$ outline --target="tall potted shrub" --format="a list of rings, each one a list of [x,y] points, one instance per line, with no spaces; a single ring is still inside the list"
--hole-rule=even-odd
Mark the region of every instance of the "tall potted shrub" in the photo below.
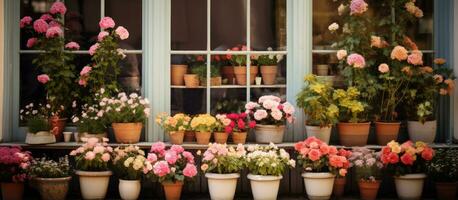
[[[35,159],[33,160],[29,169],[29,174],[36,184],[42,199],[65,200],[66,198],[69,186],[69,183],[72,177],[71,176],[72,171],[67,156],[60,158],[56,161],[44,157],[40,159]]]
[[[190,126],[192,130],[196,131],[196,139],[198,144],[204,144],[206,145],[210,143],[210,139],[213,131],[214,131],[217,126],[217,122],[216,118],[208,114],[202,114],[195,117],[191,120],[191,122]]]
[[[219,144],[215,143],[209,145],[208,149],[203,153],[202,158],[201,169],[205,174],[206,179],[207,177],[210,196],[211,199],[234,199],[234,197],[237,185],[237,181],[240,176],[240,172],[245,166],[245,158],[246,152],[244,147],[241,143],[235,148],[231,146],[230,147],[225,144]]]
[[[361,199],[366,200],[375,200],[380,186],[383,164],[380,159],[380,152],[376,152],[367,148],[363,147],[354,147],[352,150],[352,154],[349,160],[352,166],[356,173],[360,194]]]
[[[430,178],[434,181],[436,190],[436,198],[442,200],[455,199],[457,194],[458,178],[458,149],[438,149],[435,155],[433,160],[428,164],[427,169],[427,173]]]
[[[285,130],[285,126],[286,122],[291,123],[294,121],[294,117],[295,109],[293,105],[288,102],[282,103],[282,100],[278,97],[270,95],[266,95],[259,98],[257,102],[248,102],[245,107],[246,109],[245,113],[249,114],[250,118],[256,120],[255,134],[257,143],[280,143],[283,141],[283,137]]]
[[[425,143],[423,142],[418,142],[414,143],[410,141],[400,144],[394,141],[390,141],[386,146],[382,148],[381,160],[387,170],[390,174],[394,175],[397,194],[400,199],[420,199],[422,194],[424,180],[426,177],[426,164],[434,158],[434,150]]]
[[[185,114],[181,113],[176,114],[173,116],[169,116],[165,113],[161,113],[163,114],[159,114],[156,118],[156,123],[162,127],[165,131],[169,133],[170,142],[173,144],[181,145],[183,142],[185,131],[188,131],[190,128],[191,117]]]
[[[279,54],[269,54],[267,55],[259,55],[256,60],[257,63],[260,68],[262,78],[264,85],[272,85],[276,83],[276,79],[278,70],[278,63],[283,59],[283,55]],[[267,50],[271,51],[273,50],[270,46]]]
[[[331,85],[327,82],[322,81],[318,80],[315,75],[310,74],[305,77],[306,86],[302,90],[298,95],[296,100],[298,107],[302,108],[307,117],[305,124],[306,124],[306,129],[307,137],[315,137],[326,143],[329,143],[332,127],[338,120],[339,114],[339,109],[335,104],[333,98],[333,89]]]
[[[284,149],[280,149],[271,142],[270,145],[264,146],[252,145],[247,147],[248,152],[246,156],[247,166],[249,173],[247,177],[250,181],[252,193],[255,200],[268,199],[275,199],[277,198],[280,182],[283,177],[283,173],[290,167],[295,168],[295,161],[291,159],[288,153]]]
[[[28,130],[26,137],[25,143],[30,144],[47,144],[56,142],[56,136],[52,132],[50,124],[48,118],[49,109],[50,105],[43,106],[42,104],[35,105],[34,103],[29,103],[24,108],[20,110],[20,119],[26,123]],[[53,130],[57,132],[57,128]]]
[[[108,188],[110,177],[112,174],[111,167],[110,163],[111,159],[112,148],[107,145],[108,139],[104,138],[101,140],[92,136],[91,138],[82,138],[83,144],[78,148],[70,152],[70,156],[73,156],[75,159],[75,167],[76,171],[75,173],[79,176],[80,188],[83,199],[104,199]]]
[[[29,152],[22,151],[21,147],[0,147],[0,180],[2,195],[2,199],[15,200],[22,200],[24,189],[24,182],[28,179],[27,170],[29,169],[32,158]]]

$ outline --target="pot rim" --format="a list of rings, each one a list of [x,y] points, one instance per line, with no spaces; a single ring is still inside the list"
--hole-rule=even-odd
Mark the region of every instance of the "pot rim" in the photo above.
[[[412,174],[407,174],[399,176],[395,176],[396,179],[408,179],[412,180],[417,179],[425,179],[427,177],[425,173],[414,173]]]
[[[113,172],[109,170],[107,171],[88,171],[76,170],[75,173],[76,174],[80,176],[88,176],[95,177],[106,176],[110,176],[114,173]]]
[[[314,126],[306,125],[306,130],[307,128],[312,129],[321,129],[319,130],[324,129],[332,129],[333,126],[332,125],[326,126],[320,127],[322,126]]]
[[[114,122],[110,125],[114,126],[112,125],[132,125],[139,126],[139,124],[144,124],[141,122],[129,122],[123,123],[125,122],[121,123]]]
[[[188,65],[186,64],[171,64],[172,67],[184,67],[182,66],[188,67]]]
[[[399,121],[388,122],[380,121],[376,121],[375,124],[391,125],[398,125],[399,124],[400,126],[401,122]]]
[[[422,123],[420,121],[410,120],[406,121],[409,123]],[[436,120],[428,120],[430,121],[425,121],[425,123],[435,123],[438,121]]]
[[[34,177],[32,178],[39,181],[68,181],[72,179],[72,177],[70,176],[66,176],[68,177],[51,178]]]
[[[238,173],[220,174],[216,173],[205,173],[205,177],[209,179],[228,180],[226,179],[238,179],[240,176],[240,174]]]
[[[134,180],[127,180],[119,178],[119,181],[122,182],[141,182],[141,180],[140,179]]]
[[[345,125],[369,125],[371,124],[370,120],[369,122],[360,122],[356,123],[350,122],[339,122],[336,124],[340,125],[338,124]]]
[[[323,179],[334,178],[337,176],[329,172],[303,172],[302,175],[303,178],[319,179]]]
[[[261,175],[255,175],[250,173],[250,174],[247,175],[247,178],[254,181],[273,181],[280,180],[284,177],[282,175],[278,176],[266,175],[267,176]]]
[[[373,181],[369,181],[362,179],[358,180],[358,183],[362,183],[373,184],[380,183],[383,181],[381,180],[376,179]]]
[[[286,126],[284,125],[268,125],[256,124],[256,127],[271,128],[275,127],[276,128],[280,128],[278,127],[283,128]]]
[[[161,185],[182,185],[185,183],[183,181],[179,181],[171,182],[173,181],[168,181],[166,182],[162,182]]]

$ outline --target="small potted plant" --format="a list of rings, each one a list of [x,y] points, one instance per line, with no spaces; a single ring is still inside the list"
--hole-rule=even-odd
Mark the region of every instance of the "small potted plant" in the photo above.
[[[376,152],[367,148],[363,147],[354,147],[352,150],[352,154],[349,159],[353,168],[356,172],[356,175],[360,192],[361,199],[366,200],[375,200],[380,186],[381,180],[381,175],[383,164],[380,159],[380,152]]]
[[[117,98],[102,98],[99,104],[103,104],[103,112],[105,113],[106,119],[112,126],[114,131],[115,137],[117,142],[122,143],[139,143],[144,121],[150,116],[150,112],[149,103],[148,99],[142,97],[135,93],[128,95],[125,93],[119,93]]]
[[[278,69],[278,63],[283,59],[283,55],[279,54],[270,54],[266,55],[261,55],[257,57],[256,61],[260,69],[264,85],[272,85],[276,83],[276,78]],[[266,50],[271,51],[273,51],[272,50],[271,46]]]
[[[306,129],[307,137],[315,137],[326,143],[329,143],[332,127],[338,120],[339,114],[339,109],[335,103],[332,96],[334,90],[330,84],[326,82],[318,80],[316,76],[312,74],[305,76],[306,86],[298,95],[296,99],[298,107],[302,108],[307,117],[306,123]]]
[[[328,145],[315,137],[310,137],[305,140],[295,144],[295,149],[298,154],[297,160],[299,165],[306,171],[301,175],[304,179],[305,187],[307,194],[310,199],[329,199],[331,197],[336,176],[346,176],[350,164],[346,156],[351,154],[343,149],[340,154],[336,147]]]
[[[343,174],[337,173],[336,176],[334,183],[333,190],[333,192],[332,192],[335,198],[339,199],[343,196],[345,192],[345,188],[347,181],[346,174]],[[346,150],[342,148],[343,149],[339,149],[337,155],[343,157],[345,157],[348,161],[353,152]],[[343,170],[344,168],[347,172],[348,170],[348,169],[351,165],[344,164]]]
[[[247,147],[247,153],[246,157],[247,167],[249,173],[247,177],[250,181],[253,199],[257,200],[268,199],[277,199],[278,192],[281,178],[283,178],[283,174],[289,167],[294,168],[296,163],[295,162],[284,149],[279,149],[275,144],[271,143],[269,145],[263,146],[255,145],[251,145]]]
[[[217,122],[216,118],[208,114],[200,114],[192,119],[191,122],[190,126],[192,130],[196,131],[196,139],[198,144],[202,144],[206,145],[210,143],[210,139],[213,131],[214,131],[217,126]]]
[[[188,57],[189,66],[191,66],[190,73],[188,73],[184,74],[184,78],[185,86],[188,88],[194,88],[198,87],[200,82],[199,79],[199,75],[193,72],[197,71],[193,68],[199,68],[199,66],[206,66],[206,60],[204,56],[202,55],[194,55],[196,56],[192,56]]]
[[[23,195],[24,191],[24,183],[28,177],[27,172],[30,166],[32,158],[29,152],[22,151],[22,149],[18,147],[0,147],[0,180],[2,195],[2,199],[15,200],[22,200]]]
[[[148,172],[151,168],[147,169],[149,165],[146,164],[145,152],[138,147],[133,145],[118,147],[113,150],[113,170],[115,174],[119,180],[119,189],[120,197],[127,200],[134,199],[138,199],[141,189],[141,181],[144,172]]]
[[[209,191],[211,199],[234,199],[234,197],[237,185],[237,181],[240,176],[240,172],[245,166],[245,158],[246,152],[244,147],[240,144],[235,148],[231,146],[230,147],[225,144],[219,144],[215,143],[209,145],[208,149],[203,153],[202,158],[201,170],[205,173],[205,177],[207,178],[208,182]]]
[[[268,95],[259,97],[258,102],[248,102],[245,107],[246,109],[245,113],[249,114],[250,118],[256,120],[255,134],[257,143],[280,143],[283,141],[283,137],[285,130],[285,124],[294,122],[294,115],[295,109],[293,105],[288,102],[283,103],[279,97]]]
[[[207,65],[208,64],[204,63],[193,67],[191,71],[192,71],[193,74],[197,74],[199,78],[201,87],[202,86],[207,86]],[[214,65],[211,65],[210,72],[210,85],[213,86],[218,86],[222,84],[222,79],[219,70],[219,68]]]
[[[177,86],[181,86],[184,85],[184,76],[187,72],[188,68],[188,65],[186,64],[171,64],[171,85]]]
[[[108,139],[104,137],[101,141],[100,139],[93,137],[89,138],[82,138],[83,144],[78,148],[70,152],[70,156],[73,156],[75,159],[75,167],[76,171],[75,174],[79,176],[80,188],[82,195],[82,199],[104,199],[108,188],[110,177],[112,175],[112,171],[110,169],[112,148],[107,145]]]
[[[50,131],[51,127],[48,120],[48,113],[47,109],[51,106],[48,104],[44,106],[40,104],[36,106],[32,103],[25,106],[25,108],[20,110],[20,116],[21,120],[25,121],[27,125],[28,131],[26,138],[25,143],[30,144],[44,144],[55,143],[56,139],[55,135]]]
[[[434,181],[436,189],[437,196],[436,197],[440,200],[456,199],[458,180],[458,149],[438,149],[435,155],[433,160],[428,164],[427,169],[427,173],[430,178]]]
[[[189,126],[192,118],[185,114],[181,113],[176,114],[173,116],[168,116],[168,114],[164,113],[161,114],[159,114],[156,118],[156,123],[162,127],[163,129],[169,133],[170,142],[173,144],[181,145],[183,142],[185,131],[189,130]]]
[[[382,148],[381,160],[387,170],[390,174],[394,175],[397,194],[400,199],[420,199],[422,194],[424,180],[426,177],[426,164],[434,158],[434,150],[425,143],[423,142],[418,142],[414,143],[410,141],[400,144],[394,141],[392,141]]]
[[[237,84],[240,85],[246,85],[247,83],[247,56],[242,54],[237,54],[233,55],[231,54],[227,54],[226,57],[234,67],[234,72]],[[254,84],[256,75],[257,75],[258,71],[258,67],[254,65],[250,65],[250,84]],[[244,45],[239,45],[230,49],[232,51],[246,51],[247,47]]]
[[[216,124],[213,135],[214,141],[215,143],[222,144],[226,144],[229,136],[232,133],[227,131],[226,132],[226,127],[230,125],[231,121],[227,116],[226,114],[217,114],[215,117],[217,121]]]
[[[147,169],[151,169],[146,174],[147,178],[158,182],[162,184],[165,194],[166,200],[179,200],[181,195],[182,188],[185,180],[184,178],[191,179],[197,175],[197,169],[195,165],[194,156],[189,152],[184,150],[181,146],[177,145],[173,145],[168,149],[166,149],[165,144],[161,142],[156,143],[152,144],[150,153],[148,154],[146,162]]]
[[[82,106],[81,113],[72,117],[72,122],[75,123],[78,131],[78,137],[82,138],[85,137],[87,138],[92,137],[96,137],[100,139],[107,137],[107,127],[108,123],[104,119],[105,113],[102,108],[99,104],[89,105],[86,104]]]
[[[246,144],[247,134],[250,129],[254,129],[256,126],[256,121],[248,118],[247,114],[245,113],[231,113],[223,116],[225,116],[225,118],[223,121],[224,129],[226,133],[231,134],[232,138],[234,144]]]
[[[43,157],[39,159],[34,159],[31,164],[29,168],[29,174],[32,179],[37,183],[37,187],[42,199],[65,200],[67,195],[70,179],[71,181],[71,168],[68,160],[68,156],[60,158],[56,161]]]

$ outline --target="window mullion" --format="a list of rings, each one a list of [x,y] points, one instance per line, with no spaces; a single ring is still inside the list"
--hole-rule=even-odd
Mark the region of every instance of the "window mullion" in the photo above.
[[[207,113],[210,113],[211,109],[211,88],[210,81],[211,77],[210,73],[211,67],[211,41],[211,0],[207,0],[207,49],[206,53],[207,59],[207,71],[206,78],[207,76],[206,83],[206,109]]]
[[[249,102],[251,98],[250,99],[251,81],[251,72],[250,74],[251,68],[251,60],[250,56],[251,46],[251,21],[251,0],[247,0],[246,3],[246,30],[247,52],[246,57],[247,55],[246,62],[246,71],[247,69],[246,76],[246,80],[247,78],[246,85],[246,101]]]

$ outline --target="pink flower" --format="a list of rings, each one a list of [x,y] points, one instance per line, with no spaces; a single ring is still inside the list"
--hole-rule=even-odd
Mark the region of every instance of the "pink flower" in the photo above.
[[[98,37],[97,37],[99,42],[103,41],[104,38],[109,35],[109,33],[105,31],[101,31],[98,35]]]
[[[33,24],[33,27],[36,32],[39,33],[46,33],[48,29],[48,24],[45,20],[41,19],[36,20]]]
[[[50,22],[49,23],[49,27],[55,27],[62,28],[60,23],[56,21],[52,21]]]
[[[379,65],[378,70],[382,73],[386,73],[390,71],[390,70],[389,66],[385,63],[383,63]]]
[[[128,38],[129,37],[129,33],[127,29],[122,26],[120,26],[116,28],[115,32],[119,37],[122,40],[124,40]]]
[[[347,55],[347,51],[345,50],[338,50],[336,55],[338,59],[339,60],[343,60]]]
[[[37,78],[38,82],[43,83],[41,84],[46,84],[50,79],[48,75],[46,74],[40,74],[42,75],[38,75]]]
[[[274,110],[272,110],[271,115],[275,120],[280,121],[282,119],[283,115],[283,114],[280,110],[276,109]]]
[[[347,169],[340,169],[339,171],[339,175],[344,177],[344,175],[345,177],[347,173]]]
[[[114,28],[115,24],[114,20],[110,17],[105,17],[101,19],[99,23],[100,28],[104,29],[113,28]]]
[[[65,48],[69,49],[78,50],[80,49],[80,45],[78,43],[74,42],[70,42],[66,44],[65,47]]]
[[[351,0],[350,7],[350,15],[360,15],[367,11],[368,7],[368,4],[363,0]]]
[[[154,164],[153,169],[154,174],[160,177],[162,177],[170,173],[171,171],[171,170],[167,162],[165,161],[159,161]]]
[[[56,2],[51,6],[50,11],[51,14],[55,14],[60,13],[62,16],[66,14],[67,9],[64,3],[60,2]]]
[[[254,102],[249,102],[245,105],[245,109],[247,110],[251,110],[259,106],[260,105]]]
[[[92,69],[93,68],[89,66],[85,66],[85,68],[84,66],[80,73],[81,76],[84,76],[88,74]]]
[[[105,162],[108,162],[109,161],[111,157],[110,158],[110,154],[106,153],[104,153],[101,158],[103,158],[101,159]]]
[[[191,164],[188,163],[184,169],[183,170],[183,175],[190,178],[196,176],[197,174],[197,169],[195,165]]]
[[[183,151],[184,153],[184,148],[182,146],[178,145],[172,145],[170,149],[178,154],[182,153]]]
[[[99,142],[99,139],[95,137],[90,137],[89,139],[88,137],[86,144],[88,148],[92,148],[96,146],[95,145]]]
[[[157,159],[157,155],[153,153],[149,153],[147,157],[147,160],[152,163],[156,162],[158,158]]]
[[[422,152],[421,155],[423,159],[428,161],[432,160],[433,156],[434,156],[434,152],[433,149],[429,148],[425,148]]]
[[[87,80],[84,78],[80,78],[78,82],[78,84],[82,86],[86,86],[87,84]]]
[[[226,126],[225,128],[225,132],[228,133],[232,133],[233,129],[231,126]]]
[[[408,63],[412,64],[413,65],[423,65],[422,52],[417,50],[413,50],[415,51],[412,51],[411,55],[409,55],[407,59]]]
[[[290,115],[294,114],[295,110],[294,106],[289,103],[290,102],[286,102],[282,104],[283,106],[283,110],[286,114],[290,114]]]
[[[31,24],[32,20],[33,19],[29,16],[27,16],[23,17],[20,21],[20,28],[24,28],[26,26]]]
[[[182,153],[183,157],[185,157],[188,163],[192,163],[193,165],[194,161],[194,157],[193,154],[187,151],[185,151]]]
[[[401,162],[406,165],[413,165],[414,161],[414,160],[413,156],[407,153],[405,153],[405,154],[401,156]]]
[[[268,114],[266,110],[260,109],[261,110],[257,110],[254,114],[254,116],[255,120],[260,121],[264,119],[268,116]]]
[[[36,43],[37,42],[37,38],[33,37],[34,38],[29,38],[26,45],[28,48],[32,48]]]
[[[165,150],[165,144],[162,142],[155,142],[157,143],[153,143],[151,147],[150,151],[154,153],[158,153],[162,154]]]
[[[96,146],[93,148],[93,152],[97,154],[102,153],[106,150],[105,149],[103,146]]]
[[[314,161],[319,160],[321,156],[321,152],[317,149],[311,149],[308,153],[308,158],[309,156],[310,160]]]
[[[53,26],[55,27],[50,27],[46,32],[46,37],[48,38],[52,38],[58,36],[56,37],[61,37],[63,36],[63,32],[61,28],[59,27]]]
[[[277,108],[279,104],[278,102],[271,100],[265,100],[262,104],[262,105],[265,109],[270,110],[274,108]]]
[[[347,64],[354,67],[355,68],[364,68],[365,66],[365,61],[364,57],[359,54],[355,53],[351,54],[347,57]]]
[[[391,53],[391,59],[394,60],[402,61],[407,59],[408,55],[408,52],[403,46],[399,46],[399,45],[395,47],[394,48]]]
[[[85,157],[86,160],[93,160],[95,157],[95,153],[91,151],[87,151],[89,152],[86,152]]]
[[[49,14],[44,14],[39,18],[42,19],[48,22],[53,20],[53,17]]]
[[[93,45],[89,48],[89,53],[92,57],[94,55],[99,47],[99,43],[97,43]]]
[[[241,119],[240,118],[237,122],[237,125],[239,129],[244,129],[245,127],[245,122]]]

